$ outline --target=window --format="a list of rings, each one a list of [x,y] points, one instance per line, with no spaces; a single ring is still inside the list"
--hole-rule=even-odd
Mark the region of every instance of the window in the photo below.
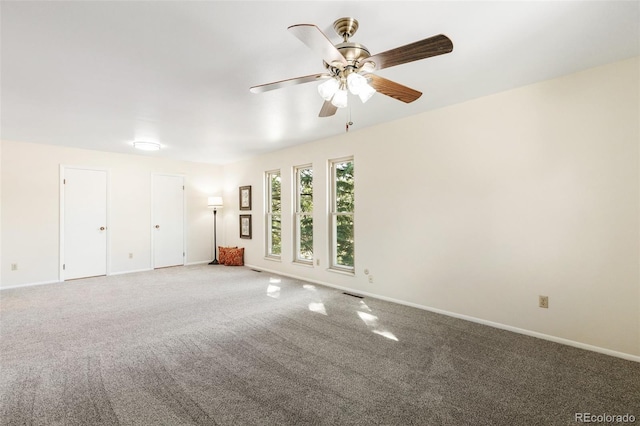
[[[266,198],[267,202],[266,207],[266,256],[279,259],[281,254],[281,181],[280,170],[270,171],[265,173]]]
[[[353,158],[330,161],[330,181],[331,195],[330,214],[331,268],[353,272],[354,268],[354,165]]]
[[[296,250],[294,260],[296,262],[312,264],[313,260],[313,170],[311,166],[307,165],[294,168],[295,196],[295,209],[294,216],[295,229],[294,233]]]

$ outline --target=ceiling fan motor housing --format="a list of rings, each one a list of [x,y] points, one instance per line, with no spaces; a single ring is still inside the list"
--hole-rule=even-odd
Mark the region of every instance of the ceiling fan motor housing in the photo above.
[[[351,42],[343,42],[335,46],[347,61],[347,65],[342,64],[337,62],[330,64],[325,63],[325,65],[330,72],[335,75],[346,78],[347,75],[353,72],[358,72],[364,63],[364,60],[370,57],[371,55],[368,49],[363,45]]]
[[[358,72],[365,59],[371,56],[370,52],[365,46],[358,43],[349,42],[349,38],[353,36],[359,27],[358,21],[354,18],[348,17],[343,17],[334,22],[333,27],[337,34],[342,37],[344,41],[335,46],[346,60],[348,64],[346,65],[339,63],[326,64],[327,68],[335,75],[345,78],[349,74],[353,72]]]
[[[363,45],[357,43],[349,42],[342,42],[344,43],[337,44],[336,47],[349,63],[357,63],[371,56],[369,50]]]

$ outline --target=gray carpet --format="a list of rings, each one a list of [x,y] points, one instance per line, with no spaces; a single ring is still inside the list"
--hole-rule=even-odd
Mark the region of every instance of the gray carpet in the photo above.
[[[631,414],[640,419],[640,364],[553,343],[370,298],[360,299],[345,295],[340,291],[244,268],[203,265],[73,281],[59,284],[1,291],[0,296],[0,423],[8,425],[56,424],[65,425],[435,425],[574,425],[576,411],[597,414]]]

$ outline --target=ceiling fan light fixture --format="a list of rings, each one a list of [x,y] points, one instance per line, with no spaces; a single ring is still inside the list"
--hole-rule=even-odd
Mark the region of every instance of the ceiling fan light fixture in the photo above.
[[[344,88],[342,88],[336,92],[331,102],[335,107],[339,108],[343,108],[347,107],[348,91]]]
[[[320,95],[325,101],[329,101],[335,95],[339,88],[340,84],[338,80],[334,78],[330,78],[330,79],[323,83],[318,86],[318,91]]]
[[[376,89],[371,86],[370,85],[365,83],[360,89],[358,95],[362,103],[366,103],[376,92]]]
[[[137,150],[152,151],[156,151],[160,150],[160,144],[155,142],[143,141],[134,141],[133,144],[134,148],[139,149]]]
[[[372,73],[376,71],[453,52],[453,43],[447,36],[440,34],[416,41],[412,43],[372,55],[364,45],[349,41],[360,25],[355,18],[345,17],[335,21],[333,27],[337,34],[343,38],[343,43],[334,44],[317,25],[309,24],[298,24],[289,26],[288,31],[323,59],[325,72],[250,87],[252,93],[260,93],[280,88],[325,79],[329,80],[318,85],[318,90],[324,101],[318,117],[332,117],[339,108],[347,107],[348,92],[360,97],[364,104],[377,91],[384,95],[405,103],[416,101],[423,93]]]
[[[350,92],[354,95],[359,95],[359,94],[363,87],[367,85],[367,79],[360,74],[353,72],[347,76],[347,84]]]

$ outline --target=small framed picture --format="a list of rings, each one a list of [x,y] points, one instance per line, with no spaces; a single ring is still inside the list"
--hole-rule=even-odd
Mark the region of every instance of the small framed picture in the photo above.
[[[251,186],[241,186],[239,189],[239,200],[240,210],[251,210]]]
[[[252,215],[249,214],[245,215],[240,215],[240,223],[239,221],[240,227],[240,238],[249,239],[253,238],[252,237],[252,225],[251,216]]]

